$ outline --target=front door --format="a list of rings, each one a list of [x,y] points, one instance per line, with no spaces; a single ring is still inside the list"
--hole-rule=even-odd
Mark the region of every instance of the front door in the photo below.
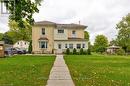
[[[58,49],[61,49],[61,44],[58,44]]]
[[[62,54],[62,45],[60,44],[58,44],[57,54]]]

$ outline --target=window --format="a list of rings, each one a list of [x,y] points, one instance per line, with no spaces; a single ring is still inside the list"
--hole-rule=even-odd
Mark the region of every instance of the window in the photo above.
[[[17,44],[19,45],[19,41]]]
[[[72,34],[76,34],[76,31],[72,31]]]
[[[47,42],[45,41],[40,41],[39,43],[39,47],[42,48],[47,48]]]
[[[85,48],[85,44],[84,45],[83,43],[82,48]]]
[[[62,45],[60,44],[58,44],[58,49],[61,49]]]
[[[59,29],[58,32],[59,33],[64,33],[64,30],[63,29]]]
[[[69,44],[69,48],[72,49],[73,49],[73,44]]]
[[[67,44],[65,44],[65,48],[68,48]]]
[[[42,28],[42,35],[45,35],[45,28]]]
[[[77,49],[80,49],[81,48],[81,44],[77,44]]]
[[[25,44],[26,46],[26,41]]]
[[[76,38],[76,31],[72,31],[72,37],[75,38]]]

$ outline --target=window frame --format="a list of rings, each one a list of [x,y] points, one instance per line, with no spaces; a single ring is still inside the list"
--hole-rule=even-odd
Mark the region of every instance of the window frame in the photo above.
[[[76,47],[78,49],[82,48],[81,47],[81,44],[77,44]]]
[[[69,48],[72,49],[73,49],[73,44],[69,44]]]
[[[57,32],[59,34],[63,34],[64,33],[64,29],[58,29]]]
[[[65,48],[68,48],[68,44],[65,44]]]
[[[85,48],[86,44],[82,44],[82,48]]]
[[[45,29],[46,28],[42,28],[41,34],[44,35],[46,34]]]
[[[76,35],[76,31],[74,29],[72,32],[73,35]]]
[[[43,49],[47,49],[48,47],[48,42],[46,41],[39,41],[39,48]],[[44,43],[44,48],[42,44],[42,43]]]

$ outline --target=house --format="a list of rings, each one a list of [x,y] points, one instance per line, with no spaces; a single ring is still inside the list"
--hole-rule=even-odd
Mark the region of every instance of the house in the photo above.
[[[70,50],[74,50],[72,49],[75,48],[78,50],[81,48],[86,49],[87,51],[88,47],[88,43],[86,39],[84,37],[84,30],[85,30],[87,26],[82,25],[78,24],[58,24],[53,22],[47,21],[39,21],[41,22],[36,22],[32,28],[32,52],[35,53],[53,53],[53,52],[57,53],[61,52],[60,53],[64,52],[68,47]]]
[[[20,48],[20,49],[28,51],[29,43],[28,41],[20,40],[21,41],[17,41],[13,46],[13,48]]]
[[[121,48],[121,47],[113,45],[108,47],[107,48],[107,53],[110,54],[115,54],[117,50]]]
[[[5,47],[4,49],[4,41],[0,41],[0,57],[4,57],[5,56],[4,51]]]

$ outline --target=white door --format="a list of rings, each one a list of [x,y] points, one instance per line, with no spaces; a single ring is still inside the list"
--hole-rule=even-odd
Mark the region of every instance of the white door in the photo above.
[[[57,54],[62,54],[62,44],[58,44]]]

